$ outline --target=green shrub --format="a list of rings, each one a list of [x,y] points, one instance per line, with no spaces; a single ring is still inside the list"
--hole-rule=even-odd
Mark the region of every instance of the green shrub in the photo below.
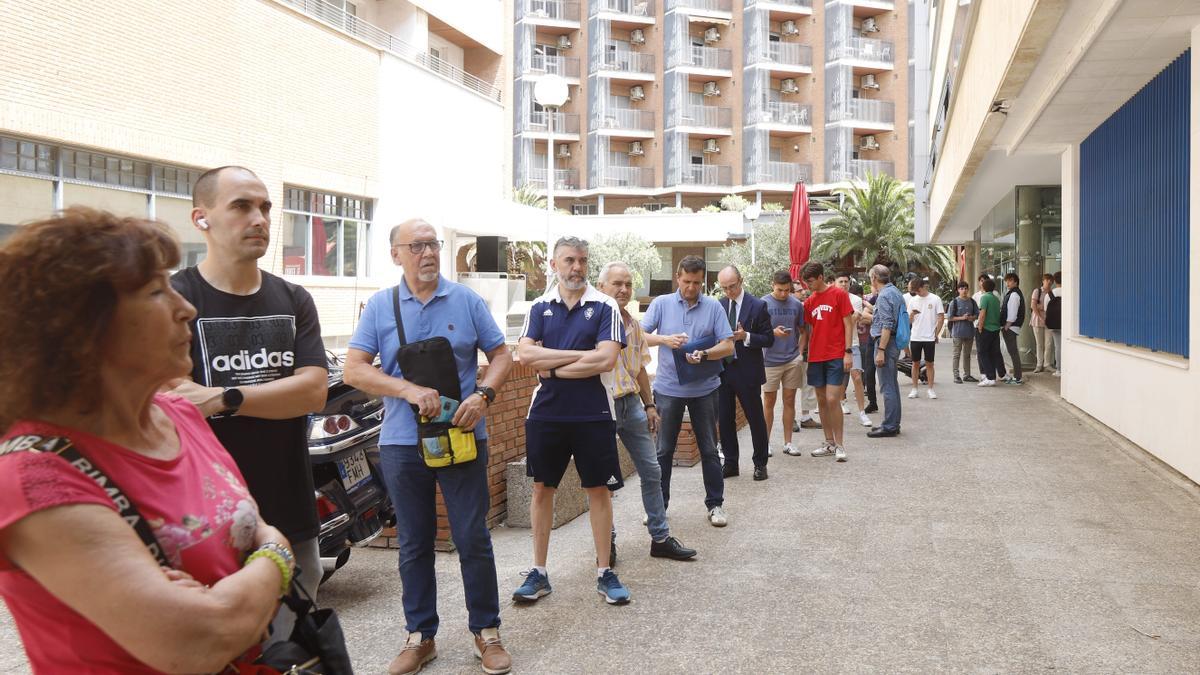
[[[649,212],[643,207],[637,206],[632,206],[626,208],[623,213],[626,214],[644,214]]]
[[[726,211],[741,212],[750,204],[746,199],[738,195],[731,194],[721,198],[720,203],[720,208]]]
[[[707,205],[700,209],[700,213],[719,213],[723,210],[719,206],[711,204]]]

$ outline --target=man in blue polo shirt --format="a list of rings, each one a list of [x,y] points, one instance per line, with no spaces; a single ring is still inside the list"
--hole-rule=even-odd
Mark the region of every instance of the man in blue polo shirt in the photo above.
[[[386,413],[379,443],[383,476],[395,509],[403,605],[409,637],[400,653],[389,666],[389,674],[415,673],[436,656],[434,637],[438,629],[434,544],[436,534],[435,485],[440,485],[446,504],[453,540],[458,550],[470,628],[475,637],[475,653],[487,673],[508,673],[512,662],[500,642],[498,585],[490,533],[486,523],[489,500],[485,415],[513,362],[501,332],[483,299],[471,290],[441,277],[439,255],[442,243],[431,225],[421,220],[411,220],[394,227],[390,236],[392,260],[403,268],[403,279],[396,289],[382,289],[369,299],[346,355],[344,382],[369,394],[384,397]],[[440,335],[451,340],[463,397],[452,421],[458,428],[475,430],[478,457],[472,462],[435,469],[426,467],[419,450],[414,405],[423,416],[435,417],[441,409],[440,392],[406,381],[395,357],[400,346],[395,308],[398,304],[407,341],[414,342]],[[477,383],[479,349],[486,353],[490,363],[483,381]],[[372,365],[377,354],[382,362],[379,370]]]
[[[628,604],[630,595],[610,567],[610,536],[612,525],[611,491],[623,486],[617,452],[614,407],[609,385],[625,336],[619,308],[613,299],[587,284],[588,242],[569,236],[555,242],[551,264],[559,283],[535,301],[526,318],[517,349],[521,363],[540,372],[526,422],[527,474],[534,479],[533,499],[530,506],[535,560],[523,583],[512,595],[516,602],[532,602],[551,592],[546,564],[553,517],[554,495],[572,457],[587,497],[597,563],[597,590],[609,604]]]
[[[723,507],[724,476],[722,464],[716,449],[715,431],[721,368],[721,359],[734,353],[733,333],[726,315],[718,301],[701,293],[705,284],[705,262],[699,257],[687,256],[680,262],[676,276],[678,292],[653,299],[642,321],[648,345],[659,347],[657,371],[653,385],[656,405],[660,413],[658,455],[661,468],[664,503],[669,503],[672,463],[682,422],[683,411],[687,409],[700,452],[709,521],[713,526],[724,527],[728,522]]]

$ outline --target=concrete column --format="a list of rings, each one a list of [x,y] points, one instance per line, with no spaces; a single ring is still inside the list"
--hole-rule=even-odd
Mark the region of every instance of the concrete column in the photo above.
[[[678,208],[682,207],[682,192],[675,192],[675,207]]]
[[[605,196],[601,193],[598,197],[598,215],[605,215]]]
[[[1036,365],[1036,343],[1030,323],[1032,312],[1029,303],[1033,290],[1039,286],[1042,267],[1040,256],[1042,245],[1041,227],[1036,217],[1041,207],[1041,190],[1035,187],[1024,187],[1017,190],[1017,273],[1020,277],[1020,287],[1026,299],[1026,314],[1023,328],[1017,340],[1023,365],[1031,368]]]

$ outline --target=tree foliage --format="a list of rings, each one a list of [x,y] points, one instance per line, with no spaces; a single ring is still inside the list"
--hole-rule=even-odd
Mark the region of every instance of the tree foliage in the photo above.
[[[778,271],[787,271],[790,265],[789,230],[787,221],[776,222],[756,225],[752,253],[750,240],[726,245],[723,252],[726,263],[736,266],[742,275],[745,291],[759,297],[771,292],[771,276]],[[719,288],[712,293],[719,293]]]
[[[654,244],[633,232],[620,232],[615,234],[601,235],[589,243],[589,278],[595,283],[602,267],[609,262],[619,261],[625,263],[632,272],[634,289],[640,288],[644,282],[661,263],[659,255]]]

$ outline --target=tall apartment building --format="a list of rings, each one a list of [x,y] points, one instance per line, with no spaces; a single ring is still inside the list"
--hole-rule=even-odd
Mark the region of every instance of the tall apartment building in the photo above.
[[[903,0],[665,0],[515,0],[513,54],[513,184],[543,191],[547,188],[549,126],[553,128],[553,181],[557,205],[581,214],[619,213],[628,207],[703,206],[730,192],[758,201],[785,201],[798,180],[819,193],[876,171],[910,181],[910,135],[909,2]],[[533,100],[536,80],[551,72],[568,81],[570,98],[559,111],[548,113]]]

